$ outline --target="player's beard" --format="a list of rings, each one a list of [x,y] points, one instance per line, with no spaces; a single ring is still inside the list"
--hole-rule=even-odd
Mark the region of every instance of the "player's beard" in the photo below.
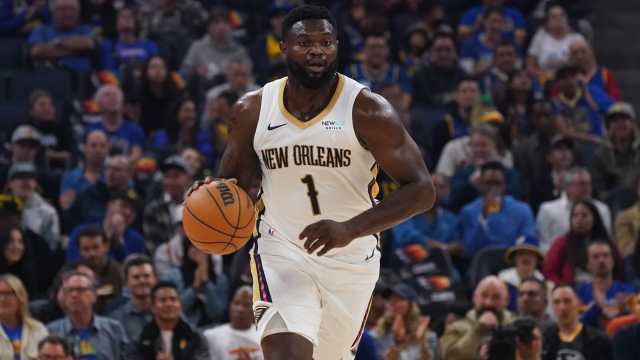
[[[306,71],[304,66],[290,59],[286,62],[289,74],[304,87],[310,89],[318,89],[330,82],[336,72],[338,66],[337,59],[330,63],[323,72],[320,77],[311,77],[307,71]]]

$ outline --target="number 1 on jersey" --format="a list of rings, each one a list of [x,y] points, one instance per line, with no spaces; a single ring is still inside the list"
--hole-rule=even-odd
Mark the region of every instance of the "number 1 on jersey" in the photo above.
[[[307,174],[305,177],[301,178],[301,182],[307,185],[308,190],[307,194],[309,197],[311,204],[313,215],[320,215],[320,209],[318,199],[318,193],[315,187],[314,180],[311,174]]]

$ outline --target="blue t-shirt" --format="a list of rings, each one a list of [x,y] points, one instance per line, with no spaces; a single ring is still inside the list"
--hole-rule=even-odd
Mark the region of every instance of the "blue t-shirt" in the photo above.
[[[480,33],[464,41],[460,50],[460,62],[464,64],[464,60],[472,60],[475,65],[480,64],[492,64],[495,50],[486,46],[481,40],[483,33]],[[519,51],[513,40],[513,35],[505,32],[502,36],[503,41],[506,41],[512,43],[516,46],[516,50]],[[472,68],[467,70],[473,70]]]
[[[22,333],[22,325],[18,325],[18,326],[14,328],[10,328],[3,324],[2,327],[10,342],[13,349],[14,355],[14,360],[21,360],[20,354],[22,347],[22,339],[21,341]]]
[[[512,33],[516,30],[526,30],[527,24],[525,19],[521,12],[515,8],[507,6],[503,7],[503,16],[506,22],[505,26],[508,32]],[[460,26],[465,26],[472,27],[485,10],[487,6],[481,5],[472,8],[465,12],[460,21]]]
[[[359,62],[348,67],[345,71],[345,75],[350,77],[365,85],[375,92],[380,91],[383,86],[391,83],[399,85],[404,92],[411,93],[412,91],[412,85],[411,80],[406,71],[403,67],[397,64],[391,63],[388,64],[387,72],[384,79],[380,81],[368,78],[363,68],[363,64]]]
[[[105,69],[114,71],[119,70],[120,66],[124,64],[135,63],[143,63],[158,53],[158,48],[154,41],[141,39],[131,43],[127,43],[119,41],[115,42],[106,38],[102,43],[102,64]]]
[[[129,154],[134,146],[139,146],[144,149],[145,137],[143,129],[137,124],[128,120],[123,120],[121,126],[117,129],[113,131],[107,131],[102,122],[97,123],[87,127],[86,134],[96,129],[104,131],[107,135],[109,140],[111,150],[119,150],[125,154]]]
[[[79,360],[98,360],[97,352],[93,345],[89,341],[91,334],[89,329],[81,329],[77,332],[79,340],[78,346],[76,350],[76,358]]]
[[[455,214],[439,207],[436,211],[436,215],[433,219],[429,219],[423,214],[419,214],[392,228],[393,236],[393,246],[394,250],[412,244],[417,244],[426,245],[426,240],[431,240],[446,243],[459,238],[458,228],[457,223],[459,218]]]
[[[112,259],[122,263],[128,255],[136,253],[145,254],[146,250],[143,237],[138,231],[128,228],[123,235],[123,244],[112,244],[110,248],[109,255]],[[74,262],[80,260],[80,254],[79,249],[78,236],[82,230],[91,225],[99,225],[99,223],[93,223],[80,225],[73,229],[69,235],[69,242],[66,253],[66,259],[68,263]]]
[[[78,194],[79,194],[94,183],[90,182],[84,175],[84,168],[80,167],[65,172],[62,177],[60,189],[60,194],[62,194],[68,190],[74,190]]]
[[[67,30],[61,31],[52,25],[45,25],[34,29],[27,42],[31,45],[42,44],[48,43],[54,40],[75,36],[91,36],[94,30],[92,27],[85,25],[80,25]],[[92,70],[92,66],[90,56],[89,54],[78,54],[67,56],[58,59],[58,64],[77,71],[87,72]]]
[[[584,133],[602,136],[604,135],[605,129],[603,122],[603,116],[613,104],[613,100],[601,89],[595,86],[587,86],[588,94],[584,94],[573,104],[561,100],[560,96],[554,97],[551,102],[552,113],[557,116],[561,116],[568,120],[576,130]]]

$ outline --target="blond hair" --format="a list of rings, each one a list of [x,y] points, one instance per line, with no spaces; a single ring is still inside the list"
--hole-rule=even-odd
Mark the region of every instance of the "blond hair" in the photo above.
[[[11,289],[14,293],[18,302],[18,311],[20,320],[23,325],[33,329],[37,327],[37,321],[31,317],[28,306],[29,303],[28,294],[21,280],[17,277],[11,274],[2,274],[0,277],[0,282],[6,283]]]

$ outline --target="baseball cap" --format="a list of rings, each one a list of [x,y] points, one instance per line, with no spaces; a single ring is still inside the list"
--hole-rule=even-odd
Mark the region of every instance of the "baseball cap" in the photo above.
[[[11,142],[13,143],[31,141],[29,142],[34,142],[41,145],[41,138],[40,134],[33,126],[29,125],[21,125],[15,129],[11,137]]]
[[[505,254],[505,260],[509,263],[513,264],[514,260],[515,254],[520,251],[527,251],[533,253],[538,259],[540,265],[543,262],[544,258],[542,253],[539,248],[539,240],[535,237],[528,235],[517,237],[516,243],[507,250]]]
[[[8,179],[11,179],[16,176],[20,174],[26,174],[31,175],[35,177],[37,173],[36,168],[32,163],[26,162],[17,162],[13,164],[12,164],[9,170],[8,175]]]
[[[12,195],[4,194],[0,194],[0,212],[9,212],[18,214],[22,213],[24,204],[22,200],[16,196]]]
[[[635,120],[636,116],[633,106],[631,104],[624,102],[617,102],[612,106],[610,108],[606,114],[606,118],[608,118],[615,115],[626,115],[631,118]]]
[[[189,165],[181,156],[177,155],[173,155],[165,159],[161,167],[161,172],[165,172],[171,169],[176,169],[184,172],[188,174],[192,173],[191,167]]]
[[[394,294],[403,299],[408,300],[414,302],[416,301],[418,296],[417,293],[414,288],[407,284],[403,283],[399,283],[391,288],[390,291],[391,294]]]
[[[479,121],[482,122],[499,123],[504,123],[504,117],[499,111],[493,110],[485,113],[480,116]]]

